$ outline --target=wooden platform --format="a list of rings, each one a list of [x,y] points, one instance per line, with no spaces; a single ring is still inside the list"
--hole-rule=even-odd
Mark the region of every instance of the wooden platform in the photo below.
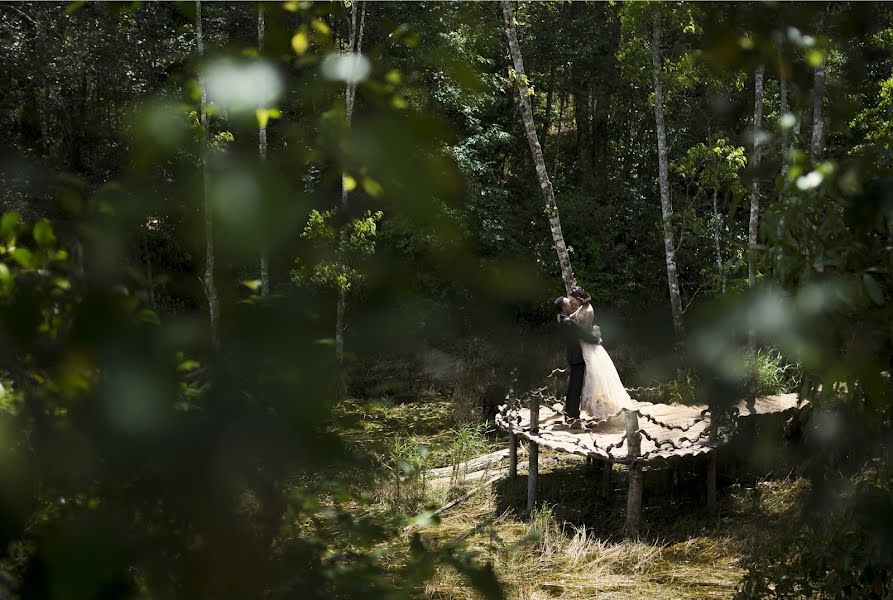
[[[563,424],[562,404],[540,407],[538,431],[531,431],[530,412],[528,407],[512,410],[503,405],[496,419],[497,426],[519,438],[532,441],[543,447],[618,463],[667,461],[676,458],[706,454],[727,441],[734,431],[730,419],[781,413],[797,410],[801,406],[797,394],[784,394],[761,397],[752,402],[740,401],[731,414],[722,419],[712,438],[709,430],[712,420],[706,406],[692,406],[643,403],[635,403],[640,439],[638,452],[630,453],[626,417],[620,414],[609,422],[588,426],[582,431],[571,430]]]
[[[629,469],[627,502],[626,529],[630,535],[637,535],[639,530],[644,466],[662,466],[677,459],[703,455],[707,457],[706,470],[707,504],[711,511],[717,507],[717,455],[715,450],[733,437],[741,420],[766,415],[786,413],[798,410],[802,404],[796,394],[773,395],[741,402],[714,415],[706,406],[693,406],[638,403],[601,422],[584,418],[581,429],[573,429],[564,424],[561,403],[548,404],[544,387],[527,393],[527,406],[519,400],[508,398],[496,417],[496,425],[509,433],[509,480],[517,478],[517,439],[528,439],[528,510],[532,511],[536,504],[540,446],[597,459],[604,462],[602,484],[603,493],[609,488],[613,463],[624,463]]]

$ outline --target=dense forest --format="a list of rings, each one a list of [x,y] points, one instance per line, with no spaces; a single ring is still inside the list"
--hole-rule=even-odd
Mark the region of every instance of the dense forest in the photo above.
[[[0,408],[0,598],[11,598],[679,597],[888,598],[893,594],[893,499],[890,486],[893,224],[893,7],[881,2],[300,2],[1,2],[0,14]],[[719,513],[703,513],[694,464],[672,471],[673,482],[646,497],[643,530],[631,538],[622,531],[621,494],[598,499],[586,464],[546,453],[538,508],[528,512],[522,487],[495,477],[479,488],[464,464],[507,443],[486,419],[507,394],[539,386],[564,360],[552,302],[578,285],[588,290],[604,342],[625,385],[642,401],[720,406],[760,395],[796,391],[809,407],[771,431],[742,431],[732,467],[721,473]]]

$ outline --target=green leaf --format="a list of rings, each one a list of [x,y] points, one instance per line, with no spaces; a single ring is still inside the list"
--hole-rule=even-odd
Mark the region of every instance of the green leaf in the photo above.
[[[36,223],[33,229],[33,236],[38,245],[42,247],[48,247],[56,241],[56,237],[53,231],[50,221],[46,219],[42,219]]]
[[[291,45],[294,51],[300,56],[305,54],[309,47],[309,37],[306,31],[302,28],[291,38]]]
[[[78,10],[82,6],[87,2],[84,0],[78,0],[70,3],[68,5],[64,10],[65,14],[71,14]]]
[[[808,63],[812,68],[816,68],[821,65],[824,61],[824,54],[820,50],[814,49],[807,52],[806,59]]]
[[[383,191],[382,185],[373,179],[367,177],[363,179],[362,185],[367,194],[373,197],[377,197],[381,195]]]
[[[331,28],[324,22],[318,19],[314,19],[311,23],[312,28],[319,33],[323,35],[329,35],[331,32]]]
[[[865,273],[863,276],[863,282],[866,292],[869,297],[876,305],[881,306],[885,304],[885,299],[883,291],[880,285],[872,275]]]
[[[157,325],[161,325],[161,322],[156,312],[147,308],[143,309],[138,313],[137,318],[140,322],[152,324]]]
[[[17,228],[21,222],[20,215],[16,212],[9,212],[4,214],[0,220],[0,238],[5,240],[14,235]]]
[[[34,265],[33,255],[29,249],[21,247],[15,249],[12,253],[12,258],[21,266],[25,268],[30,268]]]
[[[0,293],[7,293],[11,290],[13,282],[12,275],[7,265],[3,263],[0,263]]]

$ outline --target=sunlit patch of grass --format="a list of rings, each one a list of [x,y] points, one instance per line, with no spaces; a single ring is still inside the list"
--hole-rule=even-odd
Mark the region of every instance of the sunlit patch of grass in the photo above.
[[[799,386],[801,378],[799,365],[789,363],[779,351],[770,349],[760,349],[756,354],[754,381],[755,392],[757,396],[777,394],[795,391]]]
[[[531,515],[525,515],[526,481],[522,474],[514,483],[500,481],[442,514],[440,524],[413,529],[382,550],[399,566],[415,530],[439,544],[459,541],[483,560],[492,562],[511,599],[657,598],[695,599],[732,596],[747,564],[760,548],[784,537],[790,523],[796,522],[809,487],[802,479],[747,481],[720,489],[720,516],[712,518],[703,507],[703,464],[681,465],[679,488],[669,487],[667,471],[647,470],[641,539],[626,539],[622,533],[625,508],[626,470],[614,468],[611,497],[604,499],[597,495],[602,470],[587,468],[579,458],[546,450],[541,455],[540,497],[544,505]],[[452,401],[404,404],[347,402],[339,408],[339,426],[343,426],[350,440],[385,457],[399,436],[404,461],[411,465],[421,444],[430,450],[425,462],[432,467],[456,465],[500,446],[501,442],[473,423],[456,423]],[[418,592],[431,599],[469,599],[477,597],[460,575],[448,567],[439,567],[434,577]],[[437,506],[457,495],[446,476],[435,487],[430,480],[416,507]],[[377,478],[370,493],[377,493],[382,481]],[[376,510],[389,510],[385,501]]]

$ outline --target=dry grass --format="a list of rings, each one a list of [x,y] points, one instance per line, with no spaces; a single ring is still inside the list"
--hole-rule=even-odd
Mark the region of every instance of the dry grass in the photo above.
[[[545,505],[532,515],[525,515],[526,480],[522,475],[515,483],[500,481],[443,514],[441,524],[422,529],[427,538],[442,541],[461,540],[482,559],[491,562],[505,586],[508,597],[521,600],[602,598],[631,600],[640,598],[695,599],[733,596],[744,567],[760,544],[784,536],[789,524],[795,519],[808,486],[799,478],[739,483],[721,488],[720,514],[715,518],[704,512],[702,464],[682,465],[679,486],[669,486],[665,471],[646,471],[643,532],[640,539],[627,539],[621,534],[625,500],[625,471],[615,467],[612,497],[604,499],[596,495],[601,474],[574,458],[546,452],[542,458],[540,496]],[[466,452],[457,452],[449,403],[430,403],[380,408],[362,429],[348,434],[360,439],[370,435],[379,439],[389,427],[397,426],[396,431],[423,438],[431,449],[434,466],[447,465],[458,456],[467,459]],[[426,599],[474,599],[475,594],[452,568],[440,568],[422,591]],[[437,504],[449,495],[449,489],[428,485],[427,502]],[[390,548],[395,564],[399,563],[410,539],[409,533]],[[370,446],[379,443],[365,438]],[[498,444],[491,440],[488,449]]]

